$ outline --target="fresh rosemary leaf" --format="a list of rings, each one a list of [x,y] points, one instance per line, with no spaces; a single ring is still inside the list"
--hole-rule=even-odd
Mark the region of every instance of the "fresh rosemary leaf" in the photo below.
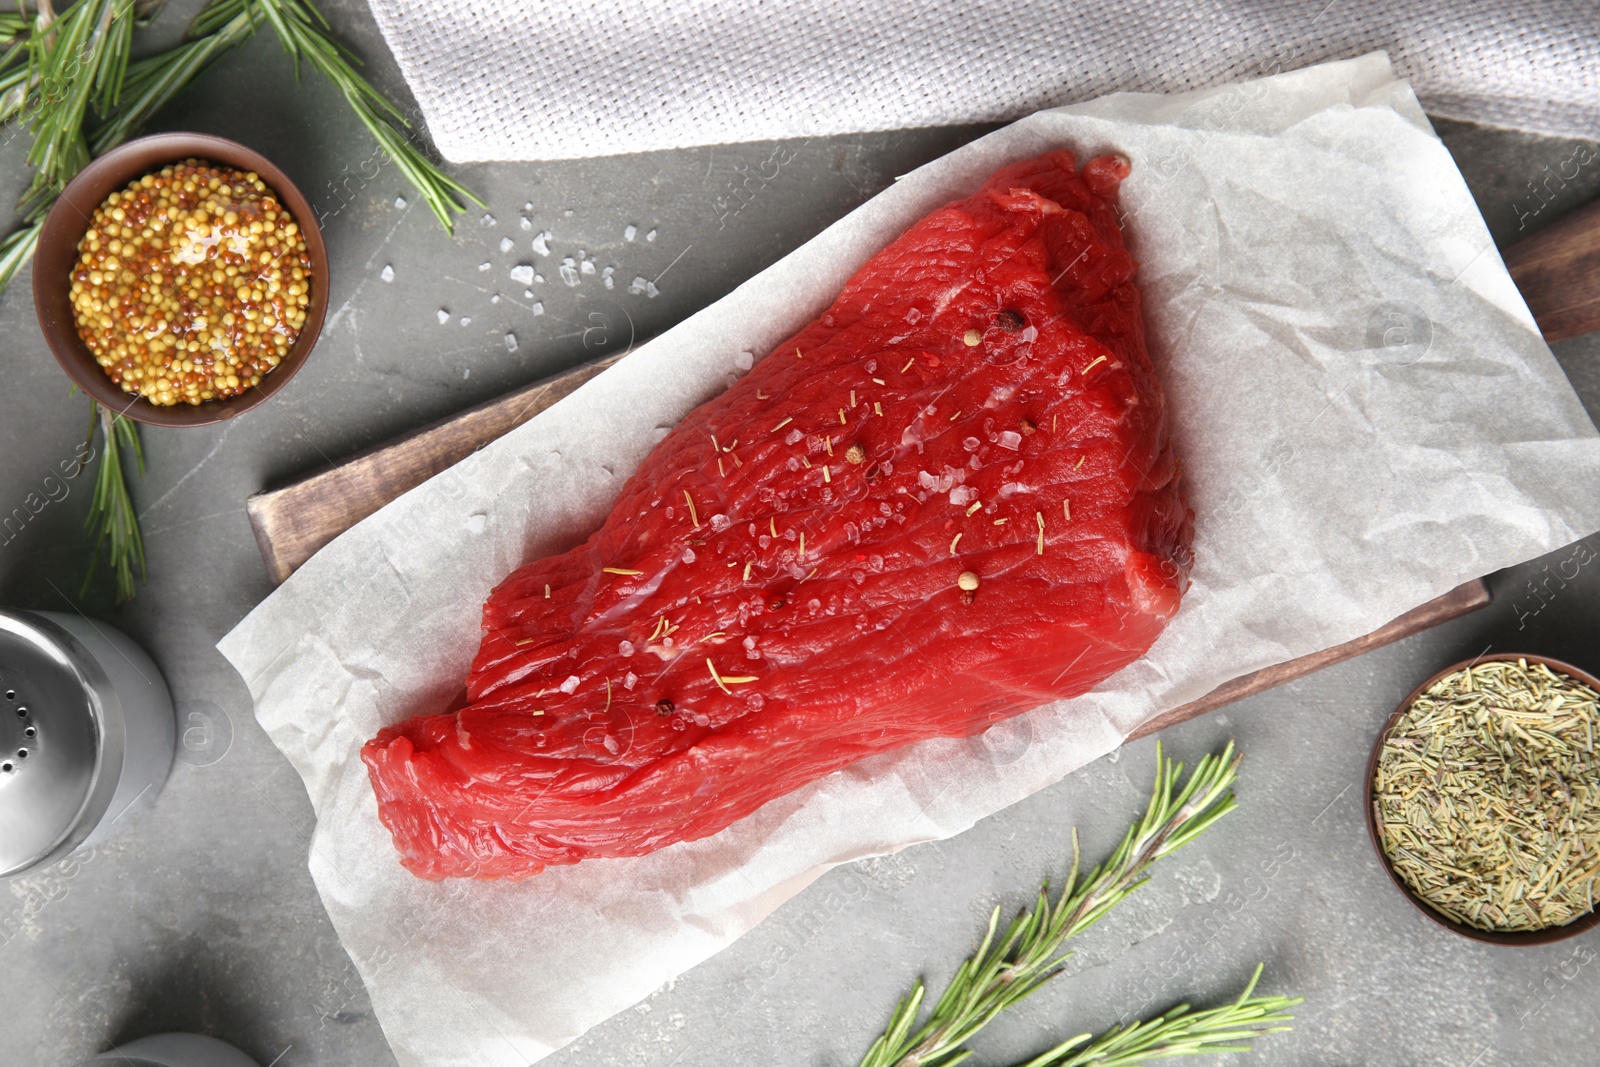
[[[64,13],[50,21],[48,12],[41,12],[34,33],[28,38],[30,99],[22,106],[33,113],[30,123],[35,139],[26,161],[36,169],[30,200],[60,190],[90,160],[83,129],[91,102],[102,113],[109,112],[118,101],[129,58],[133,20],[133,0],[80,0]]]
[[[41,216],[8,235],[0,242],[0,292],[5,289],[20,269],[32,259],[44,221]]]
[[[960,967],[921,1025],[915,1025],[926,990],[919,979],[863,1059],[859,1067],[953,1067],[971,1054],[963,1045],[1005,1009],[1018,1002],[1061,971],[1061,944],[1089,927],[1146,880],[1149,866],[1198,836],[1237,805],[1231,790],[1239,761],[1231,742],[1221,754],[1205,756],[1186,781],[1182,781],[1183,765],[1165,758],[1158,743],[1156,780],[1147,810],[1106,861],[1079,878],[1080,856],[1076,831],[1073,835],[1073,860],[1064,884],[1052,902],[1046,881],[1032,909],[1024,909],[997,937],[1000,909],[996,907],[979,947]],[[1077,1062],[1101,1062],[1060,1060],[1060,1067]]]
[[[1250,1046],[1239,1043],[1265,1035],[1291,1030],[1289,1009],[1303,1002],[1301,998],[1253,996],[1263,968],[1259,964],[1248,984],[1236,1000],[1217,1008],[1197,1012],[1183,1003],[1154,1019],[1119,1026],[1092,1040],[1089,1034],[1078,1035],[1018,1067],[1136,1067],[1151,1060],[1180,1056],[1248,1051]]]
[[[411,142],[406,131],[410,125],[400,111],[355,70],[356,58],[330,35],[326,19],[309,0],[247,0],[273,28],[286,51],[295,59],[297,67],[302,60],[319,70],[333,83],[361,122],[376,139],[386,157],[394,163],[423,196],[447,232],[453,232],[453,215],[467,211],[466,200],[483,207],[483,201],[466,187],[445,174]]]
[[[216,60],[248,39],[261,23],[261,15],[248,0],[213,0],[199,13],[191,24],[185,41],[171,49],[131,64],[127,71],[122,104],[112,118],[94,131],[90,146],[95,156],[101,155],[137,134],[149,120]]]
[[[144,474],[144,459],[136,425],[124,416],[113,414],[91,401],[90,437],[94,434],[97,421],[104,441],[90,506],[85,525],[94,541],[93,552],[80,595],[87,592],[97,570],[102,550],[106,552],[116,582],[116,600],[119,604],[135,596],[135,567],[142,582],[145,575],[145,553],[137,515],[127,483],[124,452],[132,454],[140,477]]]

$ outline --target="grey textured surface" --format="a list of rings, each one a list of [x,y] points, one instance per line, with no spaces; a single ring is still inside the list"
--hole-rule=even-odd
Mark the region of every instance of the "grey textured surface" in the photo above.
[[[0,548],[0,604],[86,612],[112,620],[149,648],[173,688],[184,727],[212,726],[213,747],[197,732],[155,808],[98,852],[0,888],[0,1064],[65,1065],[147,1033],[180,1028],[221,1036],[276,1067],[393,1064],[352,965],[327,922],[304,865],[311,812],[298,778],[254,723],[243,685],[212,647],[270,589],[242,508],[248,493],[683,319],[915,166],[982,131],[930,130],[793,143],[796,159],[768,181],[754,176],[774,145],[744,145],[567,163],[469,167],[462,176],[490,201],[448,238],[393,169],[371,167],[372,145],[332,92],[309,72],[299,87],[274,41],[259,37],[158,124],[234,136],[280,161],[323,213],[333,265],[333,312],[317,355],[277,402],[223,427],[145,432],[150,471],[134,488],[150,547],[150,580],[133,603],[113,612],[106,582],[79,596],[87,545],[80,530],[90,487],[78,481]],[[1443,664],[1490,650],[1536,650],[1599,669],[1600,573],[1569,548],[1494,577],[1493,608],[1166,733],[1169,752],[1191,758],[1234,737],[1246,753],[1240,812],[1162,869],[1152,883],[1083,939],[1071,971],[979,1041],[982,1062],[1009,1063],[1067,1033],[1104,1027],[1124,1014],[1227,997],[1264,960],[1266,989],[1306,995],[1296,1031],[1261,1043],[1260,1064],[1504,1064],[1596,1062],[1597,936],[1516,952],[1459,940],[1418,917],[1384,880],[1361,825],[1359,777],[1378,723],[1413,684]],[[940,981],[976,936],[991,904],[1021,905],[1044,874],[1059,871],[1075,823],[1091,860],[1103,853],[1141,802],[1150,778],[1154,742],[1139,742],[955,838],[831,872],[734,946],[550,1059],[563,1067],[853,1063],[916,973]],[[0,301],[0,382],[10,407],[0,427],[0,514],[10,514],[81,441],[87,411],[41,345],[24,277]],[[1550,187],[1548,206],[1533,193],[1571,155],[1571,143],[1443,122],[1439,125],[1502,245],[1600,194],[1600,167]],[[337,28],[369,58],[380,85],[404,93],[361,3],[328,4]],[[1593,415],[1600,406],[1600,336],[1562,344],[1556,351]],[[0,194],[21,186],[24,139],[0,138]],[[599,268],[569,288],[557,268],[581,249]],[[541,271],[530,299],[508,273],[521,262]],[[530,249],[542,230],[553,232],[548,260]],[[634,277],[653,281],[659,295],[629,292]]]

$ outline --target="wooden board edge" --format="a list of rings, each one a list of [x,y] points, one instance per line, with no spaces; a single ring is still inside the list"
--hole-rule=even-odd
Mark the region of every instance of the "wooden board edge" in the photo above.
[[[337,463],[321,467],[280,486],[253,494],[245,501],[246,514],[273,585],[281,584],[321,547],[387,503],[554,405],[616,362],[624,353],[579,365],[362,450]],[[308,529],[298,520],[318,504],[335,511],[334,518],[317,529]],[[473,433],[460,447],[449,448],[449,438],[463,435],[464,428],[484,422],[490,425]],[[370,493],[370,474],[384,472],[386,488],[379,496]],[[436,457],[429,459],[430,442]]]
[[[1480,577],[1463,584],[1437,598],[1415,608],[1369,634],[1351,641],[1248,674],[1224,683],[1203,697],[1157,716],[1135,729],[1125,740],[1132,741],[1264,691],[1482,608],[1492,602],[1492,595],[1484,579]]]

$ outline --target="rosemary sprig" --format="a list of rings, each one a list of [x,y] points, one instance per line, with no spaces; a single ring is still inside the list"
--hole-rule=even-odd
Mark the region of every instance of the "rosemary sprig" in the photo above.
[[[1065,956],[1058,953],[1063,942],[1086,929],[1147,880],[1147,867],[1197,837],[1237,805],[1231,790],[1240,760],[1231,742],[1221,754],[1205,756],[1184,783],[1179,784],[1184,765],[1165,759],[1158,743],[1156,783],[1144,817],[1128,831],[1110,858],[1079,879],[1079,843],[1074,829],[1072,864],[1064,884],[1052,902],[1047,881],[1040,889],[1034,908],[1023,910],[997,939],[999,906],[992,912],[986,933],[976,951],[959,968],[921,1026],[917,1022],[926,990],[919,979],[861,1062],[860,1067],[952,1067],[970,1055],[964,1044],[1009,1006],[1016,1004],[1060,972]]]
[[[41,8],[34,33],[29,37],[27,74],[33,99],[25,105],[33,110],[30,125],[35,137],[26,161],[37,170],[25,203],[34,202],[40,196],[57,192],[90,161],[84,127],[91,102],[100,114],[109,113],[118,103],[129,57],[134,19],[133,0],[79,0],[64,14],[52,18],[48,6]]]
[[[263,19],[254,5],[233,0],[212,0],[193,20],[182,43],[168,50],[133,63],[128,68],[123,89],[125,99],[111,119],[96,129],[90,141],[93,155],[101,155],[138,133],[154,114],[166,105],[217,59],[249,39]]]
[[[485,203],[462,184],[447,176],[413,144],[406,132],[411,125],[399,110],[354,69],[359,60],[330,35],[327,20],[309,0],[234,0],[255,7],[272,26],[285,50],[299,63],[303,60],[323,73],[340,92],[356,115],[378,142],[382,151],[422,194],[447,232],[453,233],[453,215],[467,211],[466,200],[483,207]]]
[[[1116,1027],[1090,1042],[1091,1034],[1078,1035],[1018,1067],[1135,1067],[1150,1060],[1180,1056],[1248,1051],[1251,1046],[1239,1043],[1268,1034],[1290,1031],[1288,1009],[1302,1003],[1302,998],[1252,995],[1263,970],[1260,964],[1237,999],[1218,1008],[1196,1011],[1182,1003],[1155,1019]]]
[[[141,478],[146,468],[136,424],[122,415],[114,415],[91,400],[89,435],[91,445],[97,427],[102,434],[104,446],[85,527],[94,541],[93,553],[80,595],[86,593],[96,572],[102,549],[106,549],[115,578],[118,604],[134,597],[134,568],[136,564],[141,582],[145,573],[145,554],[138,519],[127,484],[123,458],[124,449],[133,455]]]

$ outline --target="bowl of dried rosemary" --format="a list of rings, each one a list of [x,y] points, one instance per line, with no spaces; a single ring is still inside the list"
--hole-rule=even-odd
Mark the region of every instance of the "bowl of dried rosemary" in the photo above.
[[[1600,892],[1600,698],[1600,680],[1571,665],[1542,656],[1513,653],[1456,663],[1423,682],[1390,716],[1376,742],[1368,766],[1367,828],[1384,868],[1405,897],[1431,919],[1463,936],[1492,944],[1537,946],[1570,937],[1600,925],[1595,899]]]

